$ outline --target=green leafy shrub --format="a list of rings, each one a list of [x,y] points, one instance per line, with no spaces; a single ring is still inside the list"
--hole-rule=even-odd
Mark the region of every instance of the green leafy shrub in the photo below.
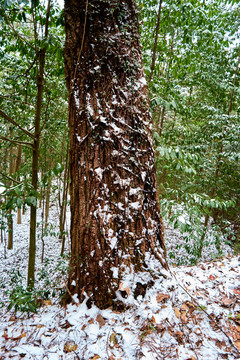
[[[17,269],[17,271],[13,270],[11,274],[10,290],[6,290],[5,292],[9,297],[10,302],[7,308],[9,310],[14,308],[15,312],[19,311],[22,313],[26,313],[29,315],[32,311],[32,313],[36,313],[37,309],[41,306],[41,291],[37,291],[36,289],[31,289],[24,288],[23,283],[23,278],[21,274]]]

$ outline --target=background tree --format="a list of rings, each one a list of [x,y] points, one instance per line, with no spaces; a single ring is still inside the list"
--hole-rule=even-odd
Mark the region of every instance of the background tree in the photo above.
[[[177,1],[160,2],[154,0],[149,2],[139,1],[144,63],[149,84],[151,101],[151,109],[153,113],[157,151],[157,169],[159,190],[162,201],[162,206],[175,227],[179,226],[186,240],[185,246],[193,262],[201,255],[202,247],[213,240],[220,251],[220,239],[226,239],[230,231],[232,240],[237,236],[239,225],[239,187],[237,183],[240,175],[239,158],[239,131],[240,127],[239,110],[239,71],[237,67],[239,55],[239,11],[236,3],[221,2],[213,0],[206,3],[196,0],[187,2]],[[161,6],[160,21],[158,26],[159,6]],[[195,238],[194,247],[188,245]],[[156,32],[157,26],[159,31],[156,44]]]
[[[40,197],[39,185],[45,185],[49,183],[48,178],[51,174],[46,165],[46,158],[51,152],[51,168],[55,169],[66,151],[66,147],[62,145],[61,135],[66,131],[66,101],[64,97],[65,88],[64,79],[62,51],[63,37],[62,18],[60,8],[53,2],[48,1],[46,6],[38,1],[27,2],[17,1],[4,1],[0,7],[2,44],[1,51],[1,88],[0,102],[1,108],[0,112],[1,118],[1,146],[4,150],[9,143],[23,146],[22,156],[24,160],[18,168],[14,176],[19,181],[18,186],[10,186],[6,177],[6,169],[2,170],[1,175],[6,186],[9,200],[5,206],[7,210],[27,204],[31,207],[28,285],[33,287],[34,281],[36,236],[36,229],[37,201]],[[39,184],[38,173],[43,172],[43,182]],[[8,122],[12,127],[11,137],[9,134]]]
[[[151,120],[148,108],[148,100],[145,77],[142,66],[136,6],[134,1],[66,0],[65,5],[65,23],[66,33],[65,56],[66,76],[69,93],[70,159],[71,187],[71,269],[69,283],[69,292],[78,294],[81,301],[86,294],[100,308],[111,306],[116,298],[116,292],[124,278],[129,272],[147,274],[146,278],[142,277],[135,290],[136,297],[146,287],[150,277],[151,259],[157,258],[161,267],[167,268],[162,225],[159,210],[158,196],[156,190],[156,180],[153,145],[151,131]]]

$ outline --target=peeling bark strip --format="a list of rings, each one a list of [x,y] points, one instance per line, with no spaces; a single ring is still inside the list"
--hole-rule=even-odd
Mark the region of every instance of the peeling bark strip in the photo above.
[[[127,271],[148,271],[150,259],[158,258],[161,267],[167,268],[162,224],[156,188],[156,179],[153,144],[151,131],[152,127],[148,106],[146,81],[142,65],[136,7],[134,0],[91,0],[87,2],[82,0],[65,0],[65,25],[66,29],[65,62],[66,76],[69,95],[71,198],[71,270],[69,282],[69,288],[72,294],[77,293],[82,301],[85,293],[101,308],[111,306],[122,278]]]

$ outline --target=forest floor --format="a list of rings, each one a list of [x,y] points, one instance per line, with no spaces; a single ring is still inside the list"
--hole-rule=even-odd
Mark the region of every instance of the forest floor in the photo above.
[[[169,272],[165,273],[166,278],[159,276],[153,287],[147,290],[144,299],[140,295],[136,300],[130,293],[127,300],[127,310],[120,312],[111,309],[101,310],[94,306],[88,310],[86,302],[79,304],[75,296],[75,303],[62,308],[59,304],[59,293],[64,286],[63,275],[67,270],[67,261],[60,258],[61,243],[57,238],[57,210],[52,206],[49,230],[44,237],[44,262],[41,263],[42,250],[41,229],[41,218],[39,218],[37,254],[37,289],[49,294],[50,299],[43,301],[35,314],[14,313],[14,308],[8,309],[10,295],[5,293],[14,289],[25,294],[25,302],[18,305],[28,307],[32,301],[24,291],[28,256],[29,213],[23,216],[23,223],[19,225],[14,224],[14,250],[6,250],[4,243],[0,243],[0,306],[0,360],[7,359],[72,360],[76,359],[129,360],[159,360],[163,359],[200,360],[240,359],[240,257],[233,257],[229,246],[223,246],[224,257],[211,261],[212,249],[208,248],[203,252],[204,260],[194,266],[177,266],[172,264]],[[179,256],[187,258],[188,254],[182,249],[176,250],[176,246],[183,240],[177,230],[166,228],[166,241],[169,252],[179,252]],[[69,247],[68,240],[65,247]]]

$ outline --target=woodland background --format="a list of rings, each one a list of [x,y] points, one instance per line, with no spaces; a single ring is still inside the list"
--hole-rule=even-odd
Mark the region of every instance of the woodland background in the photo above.
[[[153,119],[159,198],[165,226],[165,239],[170,267],[169,272],[162,271],[151,288],[147,289],[145,297],[127,294],[125,311],[115,311],[111,308],[101,310],[94,305],[89,309],[85,300],[80,304],[77,296],[72,296],[72,303],[64,307],[58,304],[68,289],[66,277],[69,270],[69,253],[70,249],[68,97],[65,81],[63,53],[64,45],[64,20],[62,6],[53,0],[47,8],[47,1],[31,0],[0,0],[0,316],[0,360],[14,358],[59,360],[88,359],[112,360],[117,359],[158,360],[162,359],[201,360],[239,359],[240,345],[239,267],[240,235],[240,93],[239,89],[240,35],[240,1],[198,0],[185,1],[181,0],[138,0],[143,59],[149,91],[149,102]],[[29,279],[36,269],[34,285]]]
[[[221,256],[223,245],[228,244],[238,254],[240,233],[240,186],[240,143],[239,72],[240,52],[239,31],[240,9],[237,1],[167,1],[138,1],[144,66],[149,88],[150,106],[153,119],[159,196],[163,216],[166,222],[181,232],[183,240],[167,254],[175,264],[196,264],[202,255],[203,249],[214,246],[213,257]],[[5,250],[13,248],[15,240],[12,216],[18,212],[18,222],[21,223],[21,213],[30,206],[38,206],[41,219],[37,224],[38,239],[42,244],[42,262],[44,259],[44,237],[52,232],[62,241],[61,255],[63,255],[67,231],[65,222],[68,205],[68,185],[69,179],[68,150],[67,93],[65,83],[63,53],[64,43],[63,10],[57,2],[52,2],[48,17],[46,5],[36,0],[31,2],[2,0],[0,10],[1,45],[0,50],[1,65],[0,72],[0,122],[1,243],[5,242]],[[51,202],[57,204],[59,211],[58,225],[54,230],[48,220]],[[36,175],[36,160],[38,164],[38,183],[32,181]],[[38,132],[38,145],[30,135]],[[180,248],[184,249],[186,256],[179,256]]]

